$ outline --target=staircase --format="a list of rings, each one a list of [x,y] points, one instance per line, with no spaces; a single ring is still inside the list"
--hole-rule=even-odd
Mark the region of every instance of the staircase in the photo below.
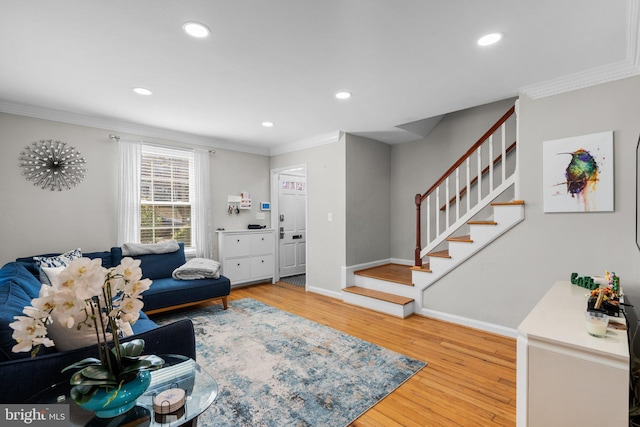
[[[416,241],[414,266],[390,264],[354,272],[355,286],[343,288],[342,298],[344,302],[404,318],[421,311],[423,291],[470,258],[524,219],[524,202],[518,199],[518,162],[515,142],[507,148],[507,123],[512,118],[515,123],[515,108],[512,108],[463,155],[426,193],[416,195]],[[500,155],[494,157],[494,137],[497,133],[501,146]],[[510,166],[507,161],[507,155],[515,151],[516,155]],[[509,201],[501,201],[510,191],[515,196]],[[444,193],[444,203],[440,197],[440,193]],[[427,209],[422,209],[424,203]]]

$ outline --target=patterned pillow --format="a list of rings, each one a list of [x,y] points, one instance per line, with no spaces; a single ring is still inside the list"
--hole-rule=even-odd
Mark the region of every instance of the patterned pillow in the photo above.
[[[43,268],[60,267],[65,267],[74,259],[82,257],[82,253],[80,248],[75,249],[59,255],[50,257],[38,256],[33,257],[34,260],[39,269],[40,282],[46,284],[51,284],[50,280],[46,273],[43,270]]]

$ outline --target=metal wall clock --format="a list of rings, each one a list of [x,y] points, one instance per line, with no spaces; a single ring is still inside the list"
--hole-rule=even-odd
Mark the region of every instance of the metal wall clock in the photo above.
[[[46,140],[41,140],[28,146],[20,153],[19,164],[23,169],[22,175],[28,180],[33,182],[35,186],[39,186],[43,189],[62,191],[63,187],[68,190],[80,184],[85,177],[86,172],[85,165],[86,161],[74,147],[60,141]]]

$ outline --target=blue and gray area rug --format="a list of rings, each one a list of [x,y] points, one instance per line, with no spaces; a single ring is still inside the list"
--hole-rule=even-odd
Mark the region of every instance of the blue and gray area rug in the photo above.
[[[163,324],[185,317],[192,318],[196,333],[198,363],[215,378],[219,386],[219,395],[209,409],[198,418],[198,426],[346,426],[425,366],[425,363],[377,346],[328,327],[280,310],[252,299],[248,298],[231,302],[227,311],[218,305],[183,313],[153,319]]]

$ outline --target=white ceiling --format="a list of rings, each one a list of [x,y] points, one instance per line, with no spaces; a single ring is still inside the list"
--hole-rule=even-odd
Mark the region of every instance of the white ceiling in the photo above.
[[[200,138],[213,146],[248,146],[267,151],[338,131],[351,132],[394,144],[414,139],[442,114],[518,95],[523,88],[532,94],[558,91],[637,73],[638,0],[446,0],[90,0],[0,0],[0,111],[58,111],[101,120],[105,123],[133,124],[141,129],[163,129]],[[207,39],[193,39],[182,33],[183,22],[196,21],[206,24],[213,32]],[[500,44],[482,48],[475,44],[480,35],[497,31],[505,34]],[[153,90],[154,96],[141,97],[130,90],[137,85]],[[354,93],[350,100],[336,100],[334,93],[344,90]],[[275,127],[263,128],[262,121],[274,121]]]

